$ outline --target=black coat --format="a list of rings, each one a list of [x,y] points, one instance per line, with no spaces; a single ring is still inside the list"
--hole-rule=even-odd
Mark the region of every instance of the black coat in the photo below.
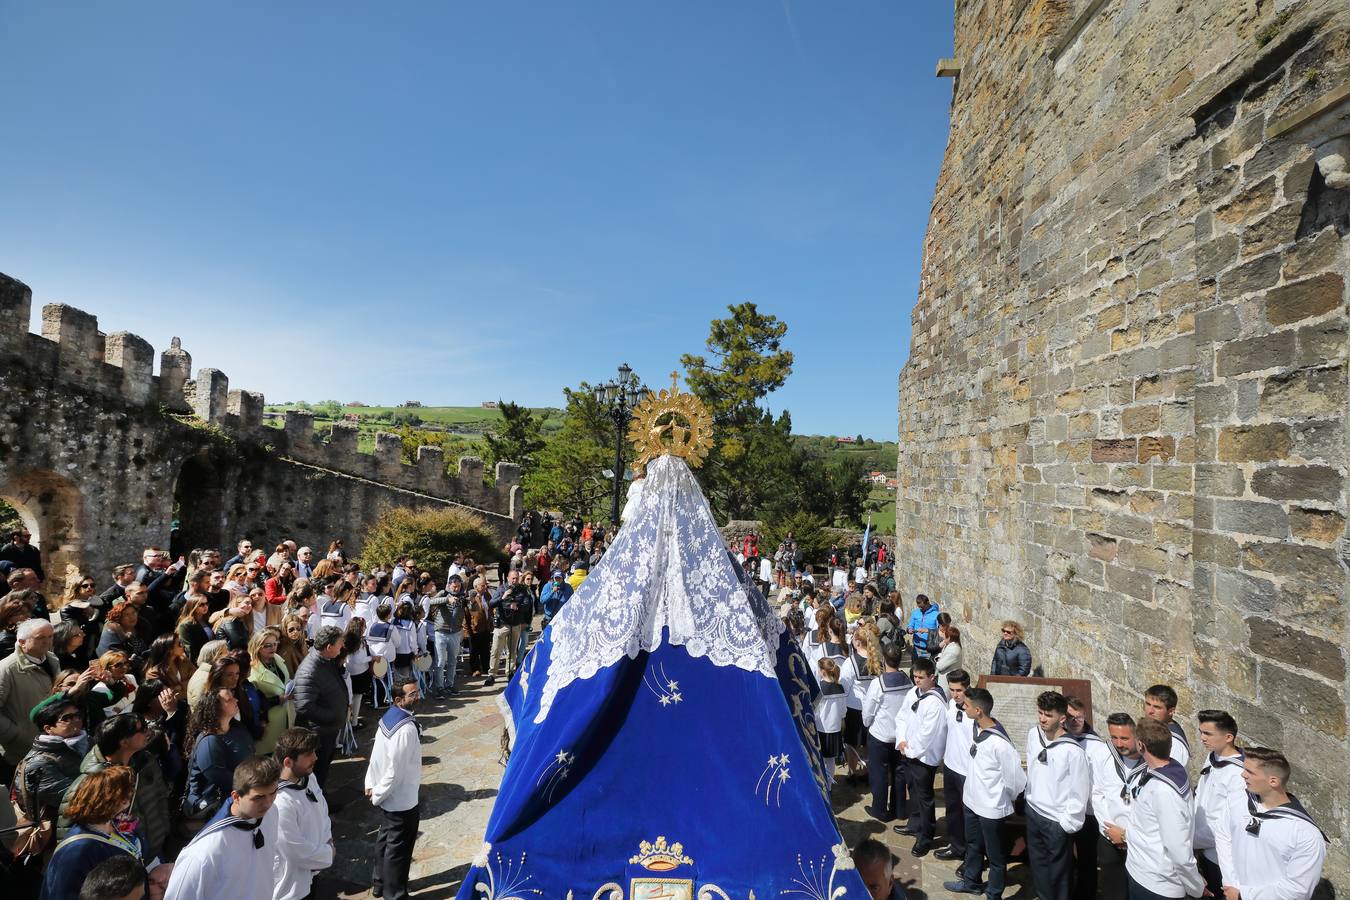
[[[1029,649],[1020,639],[1016,639],[1010,644],[1006,641],[1001,641],[995,648],[991,669],[991,675],[1020,676],[1024,677],[1030,675],[1031,669],[1031,655]]]
[[[336,736],[347,718],[349,698],[341,667],[337,661],[324,659],[317,649],[311,649],[300,665],[294,677],[294,699],[298,725],[314,728],[325,738]]]
[[[45,582],[46,578],[42,564],[40,550],[31,544],[19,545],[11,541],[0,547],[0,561],[7,561],[13,563],[16,568],[30,568],[34,570],[40,583]]]

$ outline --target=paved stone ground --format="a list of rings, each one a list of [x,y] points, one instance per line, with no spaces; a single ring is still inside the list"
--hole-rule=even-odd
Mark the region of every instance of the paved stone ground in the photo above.
[[[488,689],[474,678],[454,701],[425,701],[418,714],[424,727],[423,818],[412,871],[412,886],[419,900],[453,897],[482,839],[504,768],[500,765],[502,720],[494,701],[504,682]],[[361,792],[366,760],[362,756],[334,763],[329,799],[339,809],[334,815],[334,832],[339,854],[335,867],[316,883],[314,898],[368,899],[375,830],[371,809]],[[895,852],[897,878],[905,885],[912,900],[959,897],[943,890],[942,881],[953,878],[955,863],[946,863],[929,856],[920,861],[909,854],[914,839],[897,834],[862,811],[869,798],[865,778],[852,783],[841,772],[833,797],[842,834],[850,847],[867,836],[878,838]],[[1013,865],[1005,898],[1027,900],[1031,895],[1024,864]],[[370,711],[358,736],[364,753],[373,741],[378,713]]]

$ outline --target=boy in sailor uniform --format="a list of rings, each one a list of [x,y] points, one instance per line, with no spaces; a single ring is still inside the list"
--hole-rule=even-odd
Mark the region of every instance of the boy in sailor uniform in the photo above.
[[[962,798],[965,813],[966,857],[957,870],[958,880],[944,883],[946,889],[955,893],[985,894],[992,900],[1000,900],[1006,879],[1007,856],[1002,827],[1013,812],[1015,799],[1024,789],[1026,781],[1018,752],[1006,730],[991,715],[994,704],[992,695],[981,687],[965,690],[964,711],[969,720],[972,739],[967,752],[968,760]],[[987,885],[979,881],[986,861],[990,867]]]
[[[1233,798],[1226,826],[1214,833],[1219,860],[1232,859],[1232,870],[1224,869],[1224,900],[1308,900],[1319,883],[1327,850],[1327,839],[1295,796],[1286,791],[1291,769],[1285,756],[1278,751],[1265,748],[1247,748],[1244,752],[1243,775],[1248,795]]]
[[[405,675],[394,678],[393,704],[381,719],[364,781],[366,796],[376,808],[379,824],[372,881],[373,894],[393,900],[409,900],[408,877],[420,819],[419,791],[422,760],[420,745],[420,728],[414,715],[416,704],[421,698],[416,680]]]
[[[845,694],[839,683],[839,666],[833,659],[823,658],[816,663],[819,679],[820,692],[813,705],[813,713],[816,726],[819,747],[827,775],[828,784],[832,789],[837,758],[842,752],[842,730],[846,707]]]
[[[273,809],[281,768],[271,757],[254,757],[241,762],[234,772],[230,798],[179,855],[165,892],[165,900],[271,900],[274,887],[274,860],[277,850],[278,815]]]
[[[1087,762],[1084,751],[1064,727],[1067,716],[1067,699],[1057,692],[1045,691],[1037,697],[1038,723],[1029,730],[1026,740],[1027,784],[1025,795],[1028,858],[1038,900],[1068,900],[1072,879],[1072,836],[1083,827],[1089,790]]]
[[[1215,833],[1226,827],[1229,811],[1235,800],[1245,801],[1246,788],[1243,778],[1244,754],[1236,747],[1237,723],[1229,713],[1219,710],[1203,710],[1198,713],[1200,741],[1208,753],[1196,785],[1194,816],[1194,845],[1197,864],[1208,888],[1215,898],[1221,896],[1224,883],[1232,883],[1233,864],[1231,859],[1221,860],[1217,854]]]
[[[965,810],[962,798],[969,757],[969,748],[973,739],[972,721],[967,715],[964,708],[965,693],[970,685],[970,676],[965,670],[957,668],[947,674],[948,703],[946,712],[947,724],[942,766],[946,830],[950,845],[934,852],[935,859],[964,861],[966,853]]]
[[[1195,863],[1192,839],[1193,827],[1192,799],[1187,772],[1172,756],[1173,737],[1166,725],[1155,719],[1146,719],[1138,724],[1137,736],[1145,761],[1145,767],[1132,773],[1127,784],[1130,809],[1122,838],[1128,849],[1126,860],[1129,900],[1158,900],[1165,898],[1200,897],[1204,893],[1204,882]]]
[[[888,823],[897,817],[905,796],[905,774],[896,745],[897,718],[903,702],[913,683],[907,675],[900,671],[902,651],[896,644],[887,644],[882,649],[884,671],[880,677],[872,679],[863,700],[862,719],[867,730],[868,774],[873,803],[864,809],[871,817]]]
[[[1172,758],[1184,768],[1189,764],[1190,748],[1188,739],[1180,724],[1175,721],[1173,716],[1178,702],[1178,697],[1174,689],[1167,685],[1157,683],[1146,690],[1144,698],[1144,716],[1162,723],[1173,735]]]
[[[935,776],[946,746],[946,697],[936,683],[935,664],[931,658],[920,657],[914,661],[912,668],[914,687],[906,695],[897,719],[896,736],[897,746],[905,758],[904,762],[911,799],[918,821],[912,828],[895,830],[916,836],[916,842],[910,853],[917,858],[928,854],[934,839],[936,823],[934,792]]]
[[[319,733],[306,728],[293,728],[281,733],[273,756],[281,765],[279,788],[275,803],[278,821],[278,844],[274,867],[275,887],[272,900],[302,900],[310,895],[314,873],[332,866],[334,853],[328,805],[320,784],[313,775],[319,743]]]
[[[1089,777],[1089,791],[1083,826],[1073,837],[1075,863],[1071,895],[1077,900],[1096,900],[1098,885],[1098,865],[1097,854],[1099,834],[1099,824],[1094,814],[1091,797],[1094,756],[1109,755],[1109,746],[1103,737],[1096,734],[1087,716],[1086,704],[1078,697],[1067,697],[1068,712],[1065,722],[1065,729],[1082,747],[1087,757]]]
[[[1131,773],[1144,765],[1138,746],[1135,721],[1128,713],[1116,712],[1107,717],[1108,744],[1092,743],[1084,745],[1089,767],[1091,791],[1090,802],[1098,823],[1097,857],[1103,900],[1123,900],[1126,893],[1125,857],[1123,843],[1117,845],[1112,836],[1123,842],[1124,829],[1128,823],[1128,793],[1126,784]]]

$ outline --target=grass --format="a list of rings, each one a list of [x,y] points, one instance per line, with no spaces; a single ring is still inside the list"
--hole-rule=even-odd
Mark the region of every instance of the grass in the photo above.
[[[458,407],[454,406],[432,407],[343,406],[342,415],[357,415],[360,419],[358,424],[363,432],[367,430],[388,430],[394,427],[388,420],[396,413],[414,413],[420,417],[424,425],[440,426],[449,431],[469,435],[485,433],[501,419],[497,410],[478,407]],[[540,421],[543,433],[548,434],[560,428],[562,423],[562,411],[554,408],[536,408],[531,410]],[[280,412],[300,408],[298,404],[266,405],[267,412]],[[316,424],[334,421],[315,413]],[[280,424],[279,420],[271,420],[271,424]]]

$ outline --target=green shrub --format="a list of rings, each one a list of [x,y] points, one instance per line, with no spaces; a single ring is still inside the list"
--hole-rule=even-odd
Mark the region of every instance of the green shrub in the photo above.
[[[479,516],[457,507],[432,507],[414,509],[401,507],[390,509],[381,516],[367,533],[359,563],[367,571],[379,564],[392,565],[400,555],[411,554],[418,566],[436,575],[439,584],[455,553],[465,552],[481,563],[497,560],[499,550],[494,534]]]
[[[819,516],[805,512],[796,512],[782,519],[767,524],[761,537],[761,552],[774,553],[788,532],[792,532],[795,540],[803,555],[803,562],[818,567],[826,561],[833,534],[826,529],[826,523]]]

